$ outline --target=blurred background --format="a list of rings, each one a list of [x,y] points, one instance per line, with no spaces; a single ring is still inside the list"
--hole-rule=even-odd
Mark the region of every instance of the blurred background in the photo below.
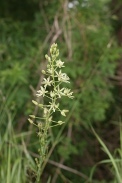
[[[41,70],[46,68],[45,54],[49,53],[49,49],[52,43],[56,42],[60,51],[60,58],[65,64],[64,70],[70,78],[71,82],[69,87],[73,90],[75,98],[72,100],[62,100],[60,105],[70,110],[65,125],[54,128],[49,138],[49,145],[50,153],[48,162],[43,174],[42,183],[49,181],[52,183],[79,183],[90,182],[89,178],[92,173],[92,183],[113,183],[115,180],[115,175],[110,163],[95,165],[99,162],[108,158],[105,152],[102,150],[99,142],[91,129],[91,125],[103,140],[110,152],[114,154],[115,150],[120,146],[120,125],[122,113],[122,0],[68,0],[27,0],[21,1],[13,0],[9,1],[1,0],[0,3],[0,104],[0,162],[1,166],[0,171],[0,177],[1,183],[29,183],[35,181],[35,162],[34,158],[38,156],[38,139],[36,131],[37,129],[30,125],[27,120],[29,114],[38,115],[38,110],[32,103],[32,99],[35,99],[35,93],[39,88],[43,77]],[[56,116],[57,120],[62,118]]]

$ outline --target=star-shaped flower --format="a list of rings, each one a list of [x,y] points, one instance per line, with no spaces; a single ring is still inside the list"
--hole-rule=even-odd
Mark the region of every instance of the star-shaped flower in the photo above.
[[[63,91],[64,96],[66,96],[72,99],[73,98],[75,97],[71,95],[74,93],[69,91],[71,90],[67,88],[64,88],[64,93]]]
[[[46,89],[41,86],[41,90],[38,90],[36,96],[37,94],[37,97],[43,96],[43,98],[48,91],[44,90]]]
[[[53,69],[52,68],[48,68],[47,71],[48,73],[52,75],[53,73]]]
[[[51,82],[50,78],[49,76],[46,80],[45,78],[42,80],[45,80],[41,83],[44,84],[45,89],[47,86],[51,86],[52,80]]]
[[[65,67],[63,66],[64,62],[63,63],[60,59],[56,61],[56,65],[58,68]]]
[[[59,103],[57,104],[53,102],[54,103],[49,102],[50,104],[50,110],[53,110],[54,113],[59,106]]]
[[[55,89],[56,96],[57,94],[60,99],[63,95],[63,92],[61,92],[65,89],[64,88],[60,88],[58,85]]]
[[[55,71],[55,72],[57,76],[59,81],[67,83],[71,83],[69,82],[69,78],[66,73],[62,73],[61,70],[59,72]]]

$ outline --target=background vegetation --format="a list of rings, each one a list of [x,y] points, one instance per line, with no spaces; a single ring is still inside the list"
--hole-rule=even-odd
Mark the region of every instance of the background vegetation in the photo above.
[[[43,1],[35,0],[31,0],[19,1],[15,0],[7,1],[1,0],[0,5],[0,104],[0,177],[1,183],[26,183],[34,182],[35,178],[36,165],[34,160],[38,155],[38,142],[36,133],[36,129],[27,122],[28,114],[38,115],[38,108],[33,107],[31,100],[35,98],[35,93],[39,88],[43,77],[41,70],[46,68],[45,54],[49,52],[50,45],[56,41],[60,50],[60,58],[64,61],[66,66],[64,70],[71,78],[71,87],[74,92],[75,99],[70,101],[62,101],[61,105],[71,110],[66,120],[66,124],[61,127],[57,127],[51,132],[50,143],[49,159],[46,167],[43,173],[43,182],[60,183],[65,182],[81,183],[90,182],[90,178],[91,172],[94,172],[91,181],[98,183],[118,182],[109,161],[106,163],[98,164],[93,171],[93,167],[99,162],[109,157],[101,150],[99,142],[91,129],[91,125],[103,140],[112,154],[120,145],[121,138],[119,137],[120,125],[122,110],[122,48],[122,0],[76,0],[72,1],[64,0],[47,0]],[[59,119],[58,115],[55,119]]]

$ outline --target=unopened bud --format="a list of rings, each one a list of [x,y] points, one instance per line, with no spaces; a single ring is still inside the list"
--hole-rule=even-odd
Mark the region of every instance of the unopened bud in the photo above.
[[[32,125],[33,123],[33,122],[29,117],[28,120]]]
[[[66,122],[61,121],[58,121],[58,124],[61,125]]]
[[[51,59],[46,53],[45,57],[50,63]]]
[[[42,70],[42,73],[45,74],[46,74],[45,70]]]
[[[29,115],[31,118],[35,118],[35,116],[33,115]]]
[[[32,103],[35,103],[33,104],[38,105],[38,102],[37,102],[33,100],[32,99]]]

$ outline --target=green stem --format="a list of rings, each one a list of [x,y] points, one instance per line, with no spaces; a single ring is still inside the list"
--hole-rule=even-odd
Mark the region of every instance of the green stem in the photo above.
[[[39,163],[38,166],[37,164],[38,168],[37,174],[36,183],[40,183],[41,180],[40,179],[43,172],[43,168],[42,170],[43,164],[46,158],[47,144],[47,135],[50,124],[49,125],[49,120],[50,112],[47,116],[46,120],[45,121],[45,125],[42,132],[42,130],[39,131],[40,134],[40,132],[43,133],[41,137],[40,138],[40,147],[41,147],[39,151],[40,158],[39,159]]]

